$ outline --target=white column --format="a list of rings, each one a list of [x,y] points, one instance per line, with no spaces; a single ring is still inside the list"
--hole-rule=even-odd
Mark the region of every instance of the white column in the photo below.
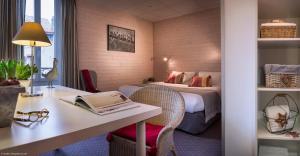
[[[145,125],[145,121],[141,121],[136,124],[136,156],[146,156],[146,136],[145,134],[146,130]]]
[[[257,154],[256,149],[256,107],[257,63],[257,24],[258,18],[257,16],[258,0],[222,0],[222,96],[223,140],[223,153],[227,156],[254,156]]]

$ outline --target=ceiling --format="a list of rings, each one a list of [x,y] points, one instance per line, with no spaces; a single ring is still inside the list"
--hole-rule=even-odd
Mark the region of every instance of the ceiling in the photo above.
[[[135,16],[154,22],[160,21],[166,19],[180,16],[196,12],[219,7],[220,5],[220,0],[102,0],[97,2],[102,4],[102,6],[111,9],[126,12]]]
[[[259,0],[259,18],[263,19],[272,18],[291,18],[300,17],[300,0]]]

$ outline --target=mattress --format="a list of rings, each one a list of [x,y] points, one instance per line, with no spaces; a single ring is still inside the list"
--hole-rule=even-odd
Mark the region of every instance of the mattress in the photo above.
[[[182,92],[179,93],[182,95],[185,102],[185,111],[191,113],[202,111],[204,110],[204,102],[202,96],[201,96],[197,94]],[[119,87],[119,91],[121,92],[128,97],[133,94],[133,93],[143,87],[135,86],[127,85],[129,86],[123,86]]]

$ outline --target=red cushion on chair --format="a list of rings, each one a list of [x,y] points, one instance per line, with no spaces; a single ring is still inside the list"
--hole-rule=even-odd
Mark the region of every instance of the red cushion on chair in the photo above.
[[[92,80],[92,78],[91,78],[89,70],[85,69],[83,70],[81,70],[84,81],[84,82],[86,89],[87,92],[95,93],[99,92],[94,86]]]
[[[149,124],[151,123],[146,123],[146,145],[151,147],[149,151],[147,151],[149,155],[153,156],[154,155],[156,154],[156,143],[158,136],[159,133],[163,127],[164,126]],[[125,138],[129,140],[136,141],[136,125],[134,124],[129,126],[128,126],[115,131],[108,134],[107,139],[109,141],[113,140],[112,139],[112,135],[115,135],[120,137]]]

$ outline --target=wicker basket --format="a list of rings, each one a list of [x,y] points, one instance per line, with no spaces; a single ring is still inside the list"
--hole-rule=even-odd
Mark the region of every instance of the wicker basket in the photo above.
[[[292,23],[284,23],[277,20],[273,20],[272,23],[265,23],[261,24],[260,31],[260,37],[263,38],[295,38],[296,36],[296,24]]]
[[[266,86],[266,87],[271,88],[299,88],[300,86],[300,76],[295,74],[286,74],[273,73],[269,74],[265,74]]]
[[[287,94],[277,94],[269,101],[263,110],[263,115],[264,113],[266,127],[267,129],[270,133],[281,134],[291,131],[293,129],[296,122],[297,118],[299,114],[299,109],[297,104],[294,99],[294,98]],[[286,112],[283,116],[283,114],[278,113],[278,116],[275,118],[269,117],[266,111],[268,107],[272,107],[274,106],[278,108],[283,108],[283,106],[287,106],[285,107],[289,109],[289,112]],[[283,110],[285,109],[280,109]]]

